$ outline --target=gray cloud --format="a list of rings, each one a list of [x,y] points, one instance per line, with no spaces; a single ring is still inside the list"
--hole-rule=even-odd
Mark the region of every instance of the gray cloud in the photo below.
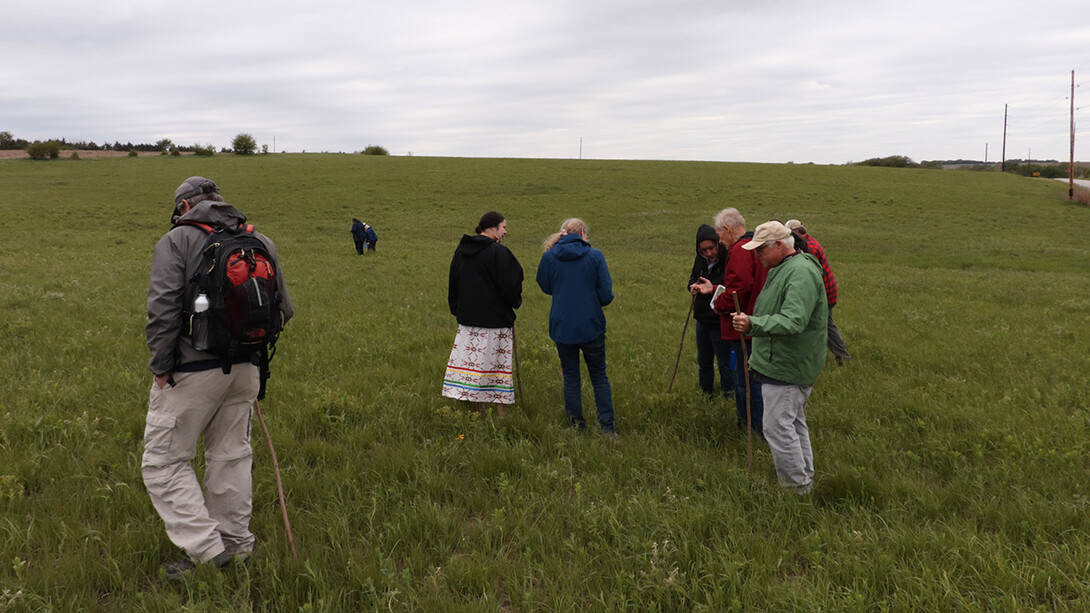
[[[854,0],[825,5],[783,0],[737,6],[718,0],[551,2],[476,0],[456,4],[433,1],[400,3],[319,2],[308,5],[272,0],[261,4],[199,1],[185,4],[123,0],[100,6],[61,0],[45,5],[26,3],[7,9],[0,53],[17,60],[0,65],[0,128],[20,137],[149,142],[165,137],[180,143],[227,145],[235,133],[246,131],[282,150],[355,151],[370,143],[417,155],[575,157],[582,137],[584,157],[778,161],[836,163],[898,153],[920,159],[983,157],[985,142],[999,151],[1003,104],[1011,104],[1008,152],[1032,149],[1034,157],[1067,157],[1067,96],[1071,69],[1090,68],[1088,5],[1067,0],[1051,4],[1047,12],[1014,2],[920,2],[908,5]]]

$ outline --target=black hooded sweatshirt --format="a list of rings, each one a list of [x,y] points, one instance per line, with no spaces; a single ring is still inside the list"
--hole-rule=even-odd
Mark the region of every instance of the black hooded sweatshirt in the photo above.
[[[484,235],[463,235],[451,261],[448,291],[448,300],[451,313],[455,316],[459,324],[487,328],[512,328],[516,319],[515,310],[520,307],[523,276],[522,267],[507,247]]]
[[[719,238],[714,229],[706,224],[702,224],[698,229],[696,236],[696,255],[688,285],[698,282],[700,277],[706,278],[714,285],[721,285],[723,281],[728,252],[727,248],[720,244],[717,259],[709,262],[701,255],[699,247],[701,242],[709,240],[719,243]],[[712,311],[710,304],[712,295],[697,294],[693,307],[693,317],[709,330],[720,330],[720,316]]]

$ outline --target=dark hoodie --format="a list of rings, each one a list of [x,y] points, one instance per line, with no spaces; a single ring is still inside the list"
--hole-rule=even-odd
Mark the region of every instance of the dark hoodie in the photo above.
[[[696,236],[696,256],[687,287],[698,282],[702,276],[716,286],[722,284],[727,258],[727,248],[720,244],[718,236],[713,227],[703,223],[698,229]],[[697,294],[693,306],[693,317],[705,327],[718,332],[720,324],[720,316],[711,309],[711,295]],[[700,252],[700,243],[708,240],[715,241],[719,246],[717,258],[710,262],[703,257]]]
[[[523,273],[522,267],[509,249],[485,235],[463,235],[451,261],[448,290],[448,301],[451,313],[461,325],[488,328],[512,328],[516,318],[515,311],[521,304]]]

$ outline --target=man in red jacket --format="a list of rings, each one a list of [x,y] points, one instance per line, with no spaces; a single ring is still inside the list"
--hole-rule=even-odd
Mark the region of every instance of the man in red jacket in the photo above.
[[[724,291],[719,293],[713,304],[714,310],[722,316],[720,327],[722,338],[728,340],[736,356],[743,357],[742,342],[746,345],[747,355],[751,347],[752,339],[742,335],[733,329],[731,313],[736,311],[733,301],[732,292],[736,292],[743,312],[752,316],[755,303],[769,271],[761,262],[756,253],[742,248],[752,237],[754,233],[746,231],[745,220],[736,208],[726,208],[716,215],[713,225],[722,243],[729,251],[722,286]],[[756,434],[763,436],[763,403],[759,382],[750,374],[750,425]],[[747,423],[746,406],[746,370],[740,365],[735,370],[735,395],[738,427],[745,428]]]

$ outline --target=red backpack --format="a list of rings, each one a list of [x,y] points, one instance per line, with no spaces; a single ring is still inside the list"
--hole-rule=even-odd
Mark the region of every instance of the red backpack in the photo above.
[[[208,234],[198,270],[190,280],[197,287],[197,297],[193,309],[186,312],[185,330],[192,339],[195,349],[214,354],[221,360],[224,373],[230,373],[232,363],[241,362],[259,352],[261,357],[262,383],[259,398],[263,398],[269,363],[275,351],[275,343],[284,325],[276,261],[262,241],[256,236],[252,225],[240,225],[234,228],[218,227],[191,221],[178,222],[200,228]]]

